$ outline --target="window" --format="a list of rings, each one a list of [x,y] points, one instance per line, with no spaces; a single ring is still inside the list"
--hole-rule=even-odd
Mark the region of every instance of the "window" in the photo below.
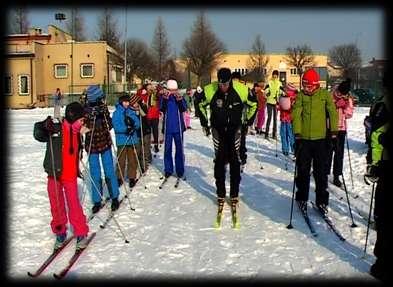
[[[84,78],[90,78],[94,77],[94,64],[81,64],[81,77]]]
[[[245,71],[246,75],[248,73],[248,69],[246,67]]]
[[[241,69],[241,74],[244,75],[244,69],[245,68]]]
[[[120,69],[116,69],[116,82],[121,82],[122,78],[122,71]]]
[[[18,79],[19,93],[21,95],[28,95],[29,93],[29,76],[27,75],[19,75]]]
[[[8,75],[7,74],[4,78],[4,94],[7,95],[12,95],[12,77]]]
[[[67,64],[55,64],[54,66],[54,70],[55,78],[66,78],[68,77]]]
[[[290,74],[293,75],[297,75],[298,73],[297,72],[297,68],[291,68],[290,70]]]
[[[327,79],[327,68],[325,67],[316,67],[315,69],[318,74],[319,74],[321,82],[322,81],[326,81]]]

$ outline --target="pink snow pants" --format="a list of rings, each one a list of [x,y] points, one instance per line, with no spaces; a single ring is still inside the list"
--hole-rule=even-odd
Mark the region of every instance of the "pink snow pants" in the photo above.
[[[58,234],[65,233],[67,228],[67,218],[65,200],[67,201],[68,215],[75,236],[82,236],[87,235],[89,230],[83,210],[78,197],[77,180],[66,181],[58,179],[56,179],[57,185],[57,196],[56,193],[55,182],[54,177],[48,175],[48,183],[47,187],[51,210],[52,217],[51,226],[53,233]]]
[[[262,129],[262,127],[265,121],[265,108],[261,109],[259,109],[257,113],[257,129]]]
[[[191,127],[191,117],[190,112],[186,111],[188,112],[184,112],[184,119],[186,128]]]

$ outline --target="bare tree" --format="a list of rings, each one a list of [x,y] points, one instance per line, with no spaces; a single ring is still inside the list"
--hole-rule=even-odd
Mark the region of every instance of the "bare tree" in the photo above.
[[[184,41],[183,45],[182,58],[186,61],[190,71],[197,75],[197,84],[200,85],[202,79],[209,79],[212,71],[217,65],[220,58],[225,51],[225,47],[224,45],[213,32],[203,11],[201,11],[194,23],[190,37]]]
[[[127,59],[127,78],[132,81],[134,75],[136,75],[144,80],[146,78],[152,76],[154,72],[154,68],[152,56],[147,45],[144,41],[135,38],[127,39],[127,51],[126,55]]]
[[[84,25],[84,19],[77,9],[76,8],[72,8],[71,16],[67,19],[66,24],[66,31],[71,34],[74,40],[77,41],[85,41],[86,39],[84,32],[85,32]]]
[[[262,42],[261,37],[260,35],[257,35],[253,44],[251,50],[249,54],[248,67],[250,71],[250,73],[249,74],[254,82],[262,80],[264,81],[266,76],[265,72],[267,65],[269,61],[269,57],[266,54],[265,44]]]
[[[27,9],[24,7],[17,7],[13,9],[11,14],[10,17],[11,23],[10,21],[9,32],[11,33],[22,34],[26,34],[28,31],[30,24],[28,13]]]
[[[345,78],[349,77],[353,79],[358,78],[356,77],[358,69],[361,67],[361,53],[359,49],[356,44],[345,44],[341,45],[335,46],[329,50],[329,57],[332,63],[342,68],[344,73],[343,75]]]
[[[120,38],[117,26],[117,19],[113,18],[112,14],[108,8],[105,8],[98,20],[98,40],[103,41],[107,41],[108,45],[115,49],[115,50],[120,51]]]
[[[164,73],[165,79],[174,79],[179,80],[180,78],[180,73],[177,72],[175,60],[174,58],[171,58],[167,60],[167,61],[164,65]]]
[[[160,81],[164,79],[163,70],[164,65],[167,61],[170,55],[170,46],[166,30],[163,21],[161,17],[159,17],[157,22],[151,47],[152,47],[153,53],[155,60],[157,71],[156,77]]]
[[[308,44],[302,44],[304,45],[299,45],[295,47],[288,47],[287,50],[287,55],[285,59],[290,65],[295,67],[299,76],[299,82],[300,80],[299,86],[301,86],[301,78],[303,74],[306,67],[315,65],[314,64],[314,59],[313,52],[310,46],[306,45]]]

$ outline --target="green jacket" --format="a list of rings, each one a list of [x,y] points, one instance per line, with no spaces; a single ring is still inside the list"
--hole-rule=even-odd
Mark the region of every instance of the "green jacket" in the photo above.
[[[278,79],[274,80],[270,80],[268,83],[268,87],[265,89],[267,96],[267,103],[276,105],[278,101],[278,98],[280,93],[280,89],[282,86],[282,84],[280,80]]]
[[[246,120],[250,120],[255,113],[257,107],[257,103],[252,101],[249,97],[249,90],[247,86],[237,81],[232,81],[232,85],[234,90],[239,97],[244,106],[247,107]],[[208,116],[207,115],[207,108],[210,104],[212,100],[218,89],[218,82],[214,82],[209,84],[204,87],[204,96],[199,104],[199,106],[201,113],[201,124],[207,123]],[[239,115],[232,115],[234,116],[238,116],[242,117],[242,110]],[[229,113],[232,111],[228,111]]]
[[[302,139],[311,140],[326,139],[327,126],[326,128],[327,120],[327,112],[329,116],[329,126],[331,132],[338,132],[338,114],[331,94],[325,89],[318,89],[312,96],[305,95],[302,90],[298,94],[292,110],[293,128],[294,134],[299,134]]]
[[[372,132],[371,137],[371,141],[372,161],[372,165],[377,165],[382,158],[383,148],[382,144],[379,142],[379,138],[381,134],[385,133],[387,128],[387,123],[376,130]]]

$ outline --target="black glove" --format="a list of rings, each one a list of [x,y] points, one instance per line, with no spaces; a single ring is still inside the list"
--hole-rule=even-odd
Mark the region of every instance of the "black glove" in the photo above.
[[[48,116],[44,122],[44,127],[48,132],[52,134],[53,133],[55,133],[55,128],[53,120],[51,117],[52,116]]]
[[[374,165],[367,165],[367,170],[365,176],[368,180],[374,183],[378,181],[378,166]]]
[[[134,121],[131,117],[127,116],[125,118],[125,123],[127,127],[127,133],[130,134],[134,131],[135,125]]]
[[[386,133],[381,133],[383,134],[380,134],[378,138],[378,142],[384,147],[387,147],[387,138]]]
[[[207,137],[211,134],[210,127],[206,126],[208,127],[203,127],[203,130],[205,134],[206,137],[207,135]]]

